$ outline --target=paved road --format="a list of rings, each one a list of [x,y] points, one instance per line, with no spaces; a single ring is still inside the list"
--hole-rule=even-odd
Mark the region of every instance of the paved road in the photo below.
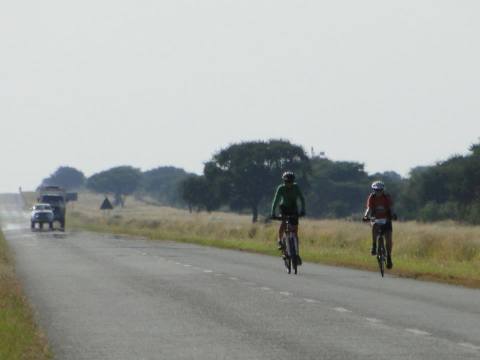
[[[383,280],[375,273],[309,264],[304,264],[298,277],[284,273],[279,258],[170,242],[157,242],[81,232],[51,233],[29,232],[28,216],[20,210],[20,199],[16,196],[3,196],[0,200],[0,215],[7,240],[15,252],[17,269],[42,327],[46,330],[57,359],[168,359],[263,359],[433,359],[480,359],[480,291],[431,283],[388,277]]]

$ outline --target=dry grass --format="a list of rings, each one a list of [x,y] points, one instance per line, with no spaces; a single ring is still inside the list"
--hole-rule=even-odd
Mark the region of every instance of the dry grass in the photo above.
[[[158,240],[166,239],[263,253],[278,256],[275,241],[278,223],[264,223],[252,224],[249,216],[218,212],[208,213],[189,213],[183,210],[154,206],[128,198],[126,209],[113,209],[108,215],[99,210],[103,197],[91,194],[80,194],[79,202],[70,209],[68,222],[71,227],[97,231],[136,235]],[[394,223],[394,257],[395,267],[392,272],[401,276],[440,281],[474,287],[480,287],[480,227],[466,226],[450,222],[428,224],[408,223]],[[376,271],[376,261],[369,255],[370,241],[370,228],[363,223],[338,220],[307,220],[302,220],[300,229],[301,251],[303,258],[308,261],[366,269]]]
[[[46,340],[35,324],[31,311],[26,300],[23,295],[19,284],[15,276],[11,258],[8,253],[6,244],[2,234],[0,232],[0,359],[17,360],[42,360],[52,358],[48,348]]]

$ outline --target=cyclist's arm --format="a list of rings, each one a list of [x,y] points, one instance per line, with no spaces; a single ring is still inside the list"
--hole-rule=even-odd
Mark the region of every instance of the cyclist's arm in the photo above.
[[[278,187],[275,194],[274,199],[272,203],[271,212],[271,216],[275,216],[275,212],[279,202],[281,198],[281,196],[280,191],[281,187]]]
[[[366,206],[367,206],[364,216],[364,218],[370,218],[372,216],[373,210],[372,212],[373,206],[373,199],[372,195],[370,195],[367,200],[367,202]]]
[[[372,210],[371,208],[367,208],[364,215],[364,218],[370,218],[372,214]]]
[[[300,199],[301,207],[301,213],[304,214],[305,212],[305,199],[302,192],[298,186],[297,185],[298,193],[298,198]]]

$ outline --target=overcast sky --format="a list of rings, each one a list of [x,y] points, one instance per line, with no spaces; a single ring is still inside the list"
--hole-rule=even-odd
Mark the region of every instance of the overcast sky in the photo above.
[[[133,165],[144,170],[163,165],[175,165],[199,173],[212,154],[231,143],[246,140],[282,138],[325,153],[332,160],[352,160],[364,163],[368,172],[394,170],[406,176],[413,166],[431,164],[457,153],[465,154],[471,144],[480,141],[480,45],[480,2],[428,0],[401,1],[315,0],[170,0],[90,0],[76,1],[58,0],[3,1],[0,7],[0,192],[34,188],[60,165],[74,166],[89,175],[116,165]]]

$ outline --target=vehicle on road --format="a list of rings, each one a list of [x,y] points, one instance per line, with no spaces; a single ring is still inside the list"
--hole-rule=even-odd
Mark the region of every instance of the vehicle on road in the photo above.
[[[299,250],[299,245],[298,238],[294,229],[294,224],[298,224],[298,215],[286,215],[282,216],[274,217],[274,219],[282,221],[285,223],[285,229],[283,235],[281,239],[282,247],[282,256],[288,273],[291,274],[293,268],[294,274],[298,274],[298,266],[302,264],[300,263]]]
[[[38,197],[37,199],[39,203],[48,204],[51,206],[54,215],[53,222],[59,222],[60,226],[60,230],[64,231],[65,227],[66,207],[67,198],[67,194],[63,188],[56,186],[45,186],[39,188],[38,193]]]
[[[38,203],[33,206],[31,214],[31,228],[33,231],[36,227],[36,224],[38,224],[40,229],[43,229],[44,224],[48,224],[50,230],[53,230],[54,212],[50,204],[46,203]]]

